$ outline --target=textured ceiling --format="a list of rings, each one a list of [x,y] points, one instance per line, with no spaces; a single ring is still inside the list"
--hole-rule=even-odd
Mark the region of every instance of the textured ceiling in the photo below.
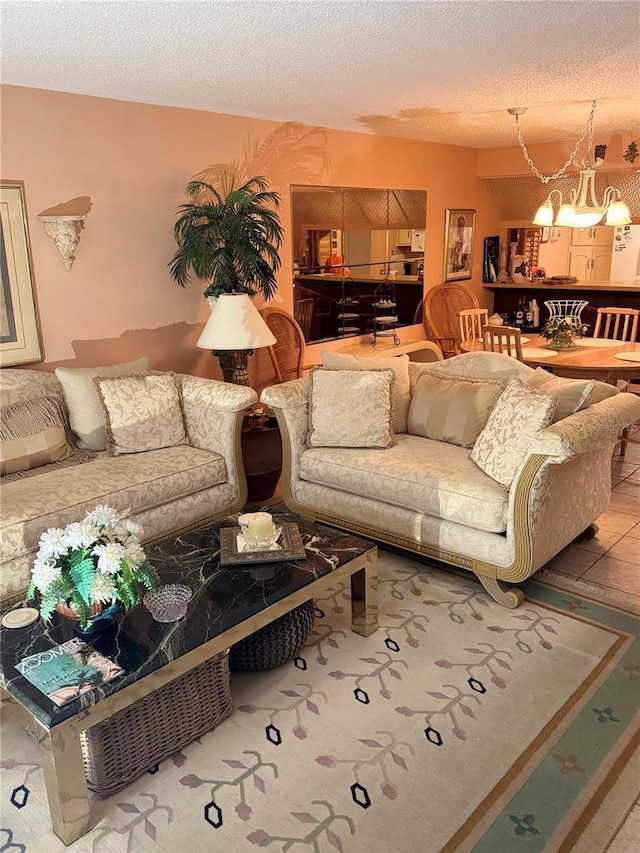
[[[526,142],[542,142],[577,137],[586,122],[592,98],[599,101],[595,119],[596,141],[640,127],[640,4],[635,0],[476,0],[470,3],[453,0],[179,0],[172,2],[68,0],[64,1],[0,0],[1,81],[10,84],[167,105],[478,147],[515,144],[515,124],[506,107],[529,106],[521,122]]]

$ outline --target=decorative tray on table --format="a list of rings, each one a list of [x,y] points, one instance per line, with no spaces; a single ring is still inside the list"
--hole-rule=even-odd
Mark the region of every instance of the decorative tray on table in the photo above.
[[[278,527],[280,533],[272,548],[261,550],[244,550],[246,544],[242,535],[242,528],[238,526],[220,528],[220,565],[234,565],[264,563],[279,561],[287,561],[306,558],[306,554],[297,523],[284,523]]]

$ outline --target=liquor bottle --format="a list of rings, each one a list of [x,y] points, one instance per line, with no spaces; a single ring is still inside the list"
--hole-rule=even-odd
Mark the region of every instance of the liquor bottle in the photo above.
[[[530,302],[527,308],[525,313],[525,317],[524,328],[528,331],[532,331],[534,327],[534,318],[532,302]]]
[[[514,327],[521,329],[524,327],[525,319],[525,301],[524,297],[520,297],[514,315]]]
[[[540,312],[538,304],[534,297],[531,302],[531,307],[533,315],[533,326],[534,330],[538,330],[540,326]]]

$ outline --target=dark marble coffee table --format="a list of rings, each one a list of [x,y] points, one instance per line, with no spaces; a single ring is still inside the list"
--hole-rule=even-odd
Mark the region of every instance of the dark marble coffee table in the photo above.
[[[81,733],[188,672],[274,620],[348,577],[352,578],[352,630],[367,637],[377,629],[377,549],[373,543],[287,513],[274,513],[275,522],[295,521],[299,526],[307,557],[303,560],[264,563],[259,565],[221,567],[219,561],[219,524],[202,527],[149,547],[149,556],[165,584],[179,582],[189,585],[194,593],[185,618],[175,623],[156,623],[143,604],[124,614],[113,631],[91,641],[91,645],[124,668],[125,675],[88,692],[59,708],[47,696],[18,674],[14,664],[30,654],[46,650],[73,637],[72,624],[55,614],[52,626],[39,621],[23,629],[0,629],[0,684],[43,730],[43,762],[53,830],[68,845],[90,829],[90,808],[81,747]],[[234,516],[221,525],[236,525]]]

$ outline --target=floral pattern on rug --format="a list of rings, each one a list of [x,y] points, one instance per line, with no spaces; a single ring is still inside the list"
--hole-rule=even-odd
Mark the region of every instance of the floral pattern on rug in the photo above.
[[[581,790],[596,778],[602,761],[630,725],[640,663],[636,644],[629,647],[630,616],[613,613],[620,625],[603,627],[606,607],[547,588],[530,584],[532,597],[514,612],[500,607],[472,579],[437,569],[434,563],[380,551],[380,629],[367,639],[351,632],[349,586],[337,586],[316,602],[316,625],[298,658],[273,671],[232,675],[235,712],[216,729],[188,745],[112,797],[91,802],[97,826],[67,849],[51,832],[37,739],[20,728],[12,701],[3,701],[2,800],[2,850],[89,853],[124,853],[181,849],[246,853],[256,849],[318,853],[428,853],[450,849],[519,850],[520,839],[527,838],[527,850],[543,850]],[[602,732],[617,730],[598,745],[584,743],[585,726],[596,724]],[[614,684],[597,677],[606,661]],[[536,777],[547,763],[553,772]],[[577,616],[572,600],[584,604]]]

